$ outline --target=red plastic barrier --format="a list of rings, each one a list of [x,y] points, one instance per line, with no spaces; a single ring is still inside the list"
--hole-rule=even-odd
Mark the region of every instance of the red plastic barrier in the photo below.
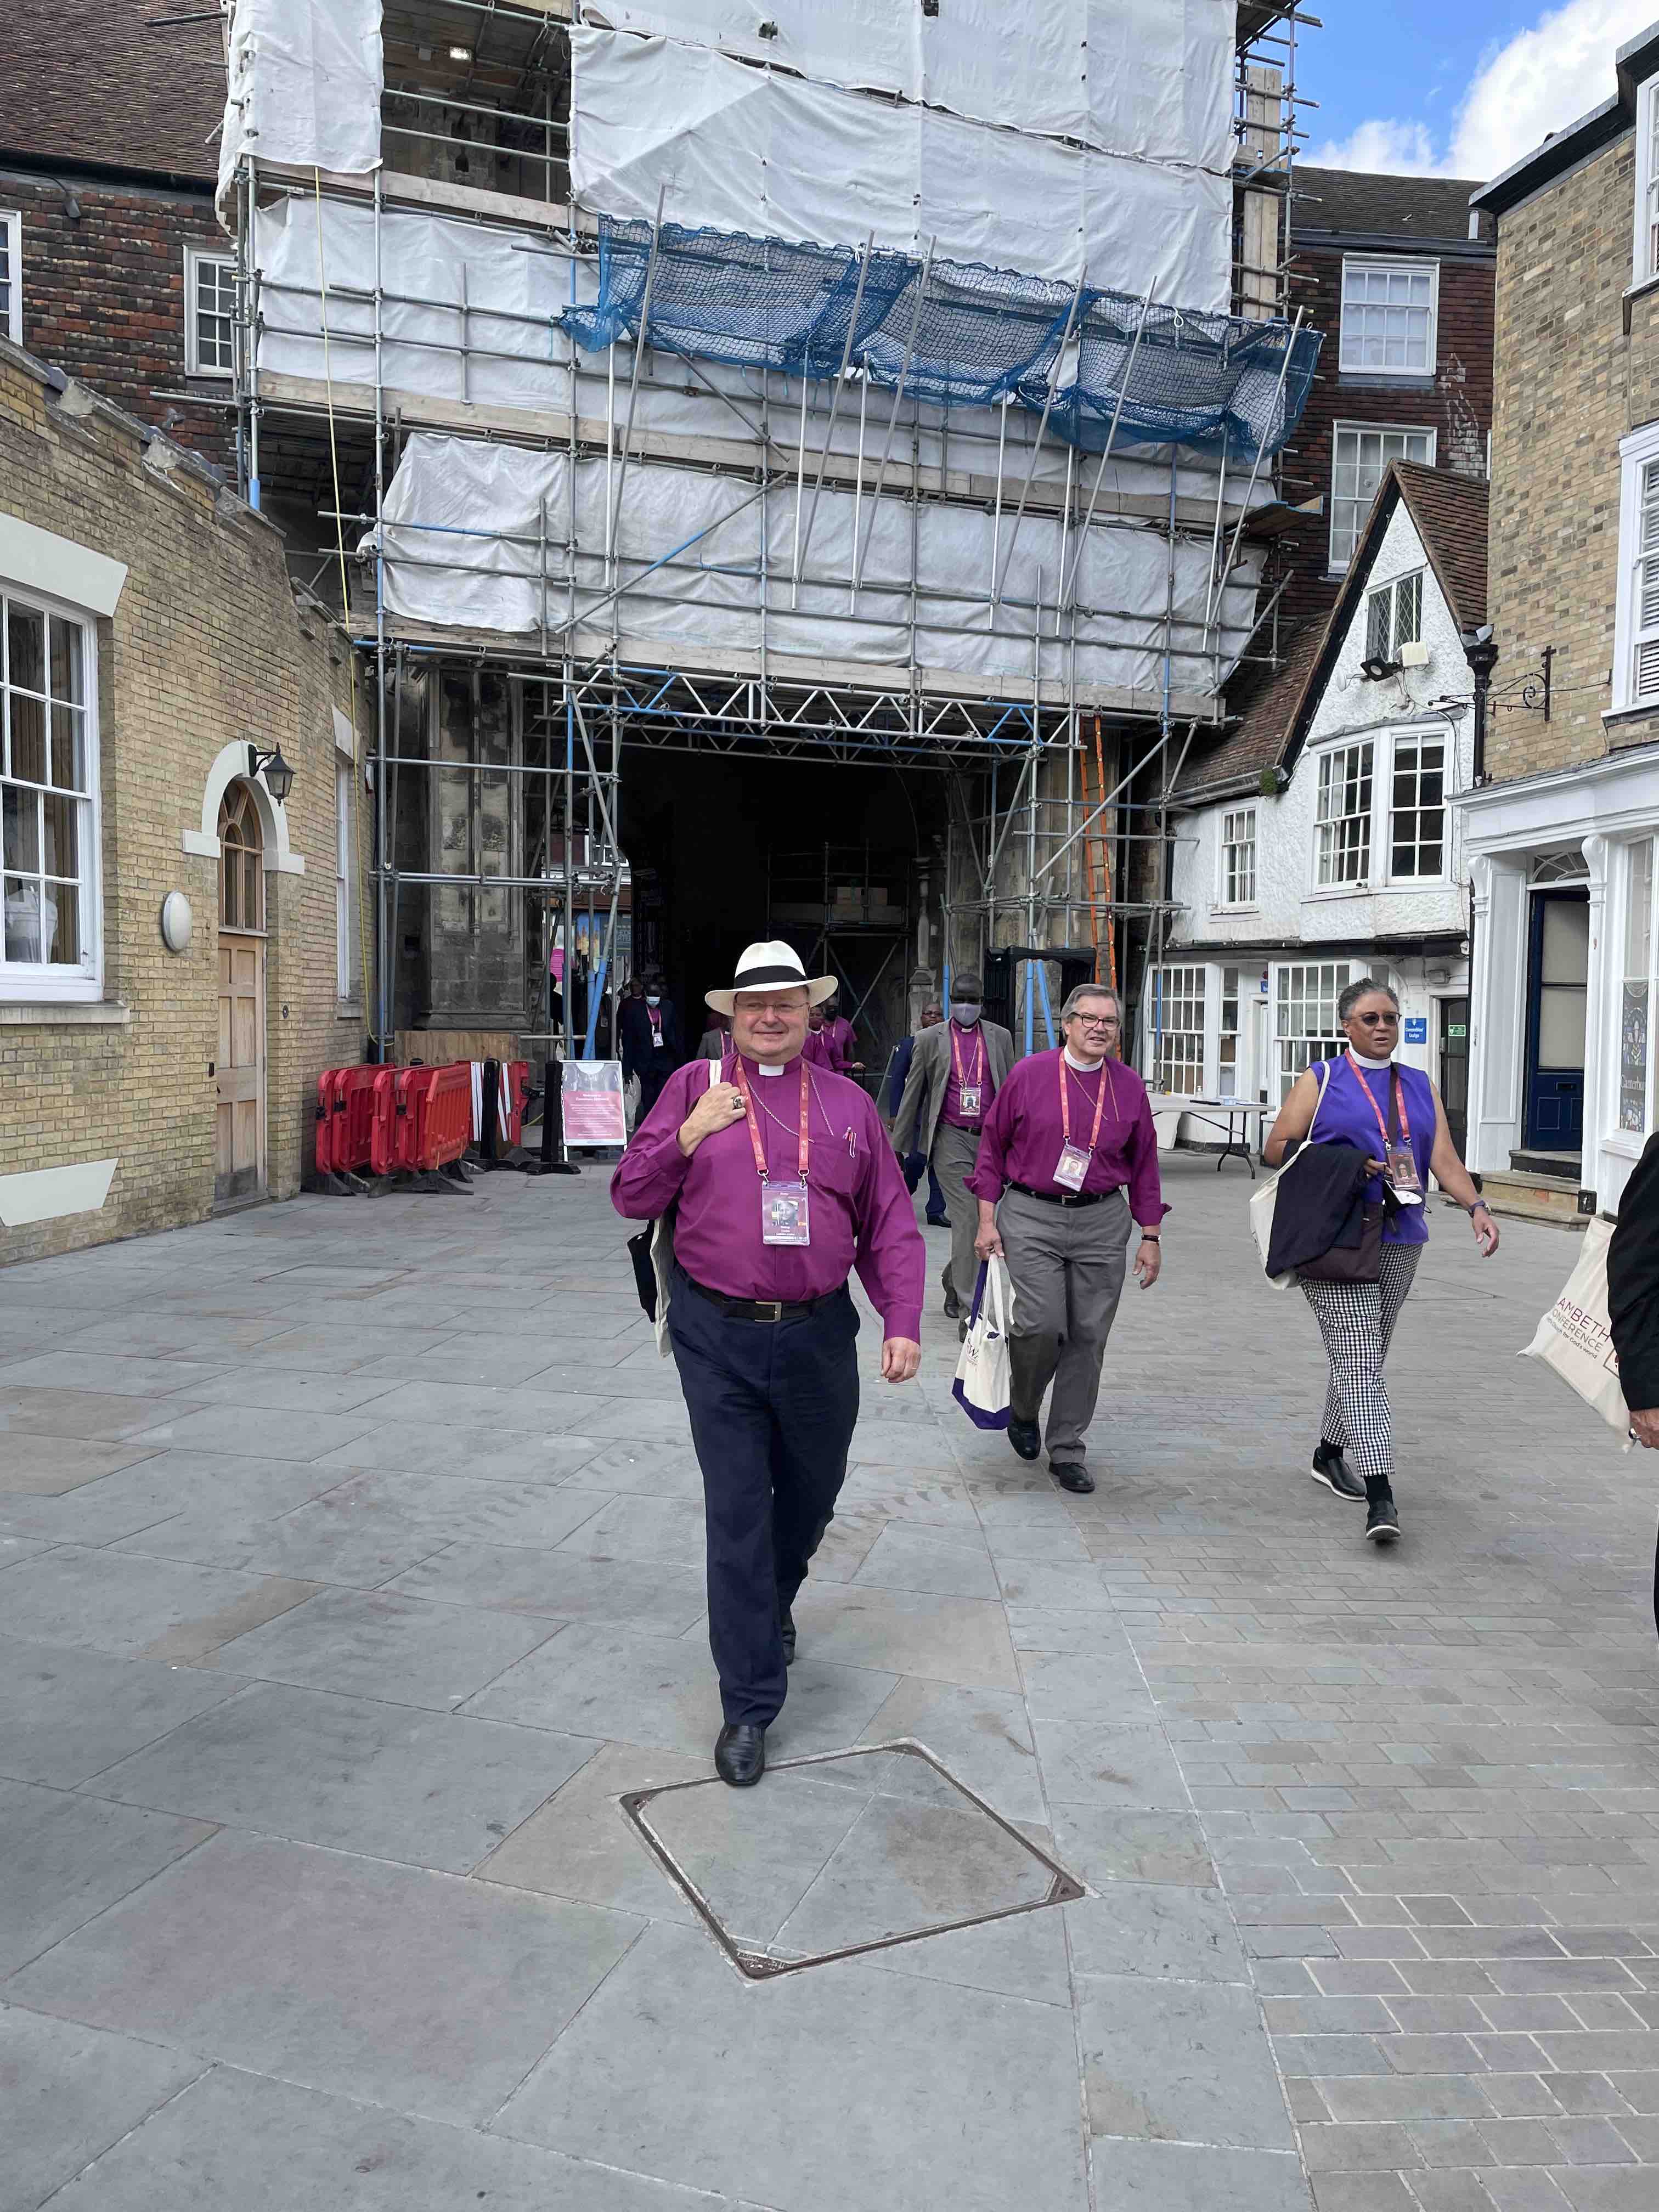
[[[529,1102],[530,1085],[529,1062],[523,1060],[515,1060],[503,1065],[507,1109],[503,1133],[506,1143],[514,1146],[521,1146],[525,1113]]]
[[[470,1063],[454,1063],[437,1067],[409,1071],[411,1081],[407,1116],[411,1154],[403,1164],[419,1172],[432,1172],[461,1159],[471,1143],[471,1078]]]
[[[330,1165],[336,1172],[365,1173],[371,1166],[375,1079],[383,1072],[375,1066],[360,1066],[333,1070],[331,1120]]]
[[[333,1156],[333,1095],[335,1081],[340,1071],[328,1068],[319,1076],[316,1114],[315,1165],[319,1176],[334,1172],[336,1164]]]
[[[406,1164],[402,1156],[402,1136],[407,1112],[404,1092],[411,1077],[425,1071],[378,1067],[367,1071],[371,1076],[369,1109],[370,1164],[373,1174],[384,1176]]]

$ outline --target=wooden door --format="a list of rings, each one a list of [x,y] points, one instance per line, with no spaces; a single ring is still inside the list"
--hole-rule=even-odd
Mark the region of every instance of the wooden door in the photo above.
[[[246,786],[236,783],[227,793],[220,815],[221,847],[215,1201],[221,1204],[263,1195],[265,1186],[265,1078],[266,1042],[264,903],[262,841],[257,811]]]
[[[1528,1006],[1528,1077],[1524,1144],[1529,1149],[1576,1154],[1582,1146],[1589,931],[1588,890],[1535,892],[1533,898]]]

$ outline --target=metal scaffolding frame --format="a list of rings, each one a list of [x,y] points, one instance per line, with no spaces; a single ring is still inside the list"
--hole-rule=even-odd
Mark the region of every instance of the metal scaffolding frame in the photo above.
[[[825,386],[764,371],[743,395],[721,389],[695,359],[674,357],[685,386],[732,416],[742,443],[635,428],[646,347],[625,340],[548,367],[568,385],[563,409],[469,421],[468,363],[520,356],[478,342],[462,296],[453,342],[386,333],[387,308],[429,306],[382,285],[382,237],[396,172],[359,181],[263,166],[245,155],[238,184],[235,413],[240,479],[253,505],[262,504],[261,443],[274,422],[291,438],[326,420],[334,475],[326,561],[350,566],[343,621],[373,666],[376,714],[374,792],[375,1051],[391,1056],[403,906],[408,892],[514,894],[538,923],[538,966],[556,929],[566,950],[562,1050],[592,1050],[599,997],[617,987],[617,925],[629,888],[622,818],[624,749],[927,769],[945,775],[943,912],[945,973],[1003,945],[1095,945],[1097,975],[1127,974],[1135,930],[1143,978],[1158,963],[1173,907],[1147,871],[1170,842],[1170,797],[1198,728],[1219,726],[1224,593],[1239,565],[1262,465],[1259,456],[1242,493],[1223,461],[1200,507],[1175,452],[1166,459],[1168,495],[1102,493],[1117,444],[1116,416],[1098,459],[1048,439],[1046,408],[1014,495],[1006,404],[992,427],[925,410],[898,380],[883,427],[848,353]],[[431,629],[390,613],[386,590],[386,493],[407,437],[446,415],[387,386],[387,343],[458,356],[463,398],[450,428],[568,459],[566,512],[541,511],[537,535],[495,533],[499,571],[533,582],[542,619],[530,638]],[[788,561],[776,563],[762,522],[757,557],[732,568],[754,584],[761,619],[758,652],[688,653],[624,627],[624,613],[672,603],[705,566],[695,537],[643,564],[618,551],[630,466],[650,453],[703,474],[744,474],[764,514],[769,494],[793,494],[795,520]],[[1235,289],[1247,313],[1291,313],[1286,250],[1297,129],[1295,70],[1298,31],[1317,20],[1269,0],[1243,0],[1236,98],[1238,203],[1273,195],[1280,251],[1271,270],[1236,254]],[[1030,686],[975,682],[918,659],[916,530],[929,501],[990,509],[991,554],[987,576],[927,597],[953,607],[964,635],[993,611],[1031,642]],[[1145,612],[1082,606],[1078,576],[1091,531],[1152,528],[1169,545],[1154,699],[1103,698],[1077,678],[1080,629],[1146,631]],[[325,365],[323,388],[260,373],[260,339],[283,287],[260,275],[252,251],[254,211],[278,194],[315,203]],[[398,844],[404,779],[437,772],[449,788],[515,793],[521,830],[465,869],[411,866]],[[852,624],[871,593],[908,594],[905,660],[890,669],[802,661],[769,641],[769,621],[824,585],[845,591]],[[404,724],[406,687],[419,672],[505,684],[516,732],[512,758],[438,757],[430,732],[412,750]],[[592,254],[590,221],[550,200],[554,138],[568,129],[549,111],[490,108],[520,133],[541,127],[547,179],[545,213],[476,191],[424,198],[427,212],[512,233],[526,250]],[[373,209],[374,283],[331,287],[322,258],[325,200]],[[1039,509],[1060,523],[1059,568],[1024,599],[1003,588],[1024,516]],[[854,493],[853,559],[844,574],[811,564],[814,525],[826,480]],[[898,501],[911,516],[908,579],[865,574],[877,501]],[[327,374],[330,300],[368,314],[349,341],[373,346],[373,386]],[[483,22],[532,18],[544,52],[563,34],[546,11],[492,0],[413,0],[397,12],[413,20],[467,6]],[[578,547],[575,464],[601,457],[607,474],[603,546]],[[571,976],[580,915],[605,921],[587,1021],[580,1026]],[[1177,609],[1176,555],[1181,543],[1207,548],[1209,580],[1201,621]],[[1277,593],[1269,588],[1245,654],[1277,660]],[[386,94],[459,114],[479,103],[403,82]],[[358,441],[351,500],[338,483],[340,426]],[[605,593],[577,583],[578,551],[603,558]],[[856,445],[833,446],[836,425],[856,419]],[[492,323],[545,323],[489,308]],[[443,529],[399,516],[400,533]]]

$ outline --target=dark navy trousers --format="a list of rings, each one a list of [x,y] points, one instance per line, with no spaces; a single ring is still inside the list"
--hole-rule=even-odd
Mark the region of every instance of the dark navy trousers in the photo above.
[[[731,1318],[696,1291],[677,1268],[667,1326],[684,1394],[705,1490],[709,1634],[726,1722],[769,1726],[784,1705],[787,1684],[780,1616],[793,1602],[833,1514],[858,1413],[857,1312],[845,1289],[811,1315],[772,1324]]]

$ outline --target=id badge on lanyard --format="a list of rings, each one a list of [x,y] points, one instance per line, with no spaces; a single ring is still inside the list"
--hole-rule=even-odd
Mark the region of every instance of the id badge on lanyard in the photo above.
[[[809,1191],[804,1181],[775,1182],[768,1181],[762,1185],[763,1214],[763,1241],[765,1245],[805,1247],[810,1244]]]
[[[1082,1192],[1099,1135],[1109,1077],[1103,1060],[1092,1125],[1086,1149],[1073,1143],[1071,1136],[1066,1064],[1063,1049],[1059,1062],[1063,1146],[1053,1173],[1054,1182],[1068,1190]]]
[[[958,1109],[964,1121],[977,1121],[982,1115],[986,1050],[982,1032],[976,1030],[974,1080],[965,1080],[960,1050],[958,1033],[953,1024],[951,1038],[953,1070],[958,1086]]]
[[[806,1064],[802,1060],[797,1178],[792,1181],[771,1181],[766,1152],[762,1141],[746,1073],[740,1056],[735,1061],[734,1074],[744,1101],[760,1187],[763,1243],[768,1246],[805,1247],[810,1245],[810,1212],[807,1181],[810,1150],[810,1081]]]
[[[1386,1179],[1396,1200],[1403,1206],[1421,1206],[1424,1202],[1423,1186],[1411,1144],[1408,1113],[1406,1106],[1403,1083],[1399,1085],[1398,1096],[1402,1135],[1391,1137],[1382,1111],[1350,1051],[1347,1056],[1361,1089],[1370,1102],[1383,1136],[1382,1154]],[[1391,1069],[1389,1078],[1392,1098],[1396,1076]]]

